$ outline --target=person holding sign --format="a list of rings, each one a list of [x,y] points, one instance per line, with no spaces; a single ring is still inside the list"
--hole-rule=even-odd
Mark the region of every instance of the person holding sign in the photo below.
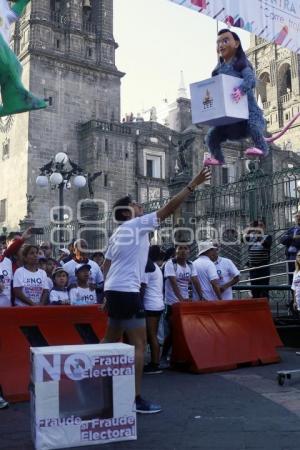
[[[224,156],[220,145],[227,140],[238,140],[251,136],[255,146],[246,150],[245,157],[259,157],[263,158],[267,156],[269,152],[269,148],[263,134],[266,127],[266,123],[261,110],[258,105],[253,92],[256,82],[254,70],[243,49],[238,35],[228,29],[223,29],[218,32],[217,49],[219,56],[219,63],[213,71],[212,76],[224,74],[244,79],[239,87],[235,88],[232,94],[232,98],[238,103],[245,94],[248,97],[249,119],[232,124],[223,125],[210,128],[206,137],[206,144],[211,155],[204,160],[204,166],[216,166],[225,164]]]

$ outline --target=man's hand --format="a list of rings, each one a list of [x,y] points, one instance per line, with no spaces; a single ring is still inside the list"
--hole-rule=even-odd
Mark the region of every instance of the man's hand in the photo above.
[[[210,180],[211,176],[211,172],[209,168],[207,167],[205,167],[197,174],[189,184],[188,186],[192,189],[202,184],[206,181]]]

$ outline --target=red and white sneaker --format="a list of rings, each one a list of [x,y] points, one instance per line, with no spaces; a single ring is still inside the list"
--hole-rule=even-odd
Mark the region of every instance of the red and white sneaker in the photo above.
[[[225,164],[225,163],[216,159],[212,157],[208,157],[203,161],[203,165],[204,167],[213,166],[221,166]]]
[[[264,152],[258,148],[252,147],[253,148],[249,148],[244,152],[245,156],[250,157],[259,157],[264,156]]]

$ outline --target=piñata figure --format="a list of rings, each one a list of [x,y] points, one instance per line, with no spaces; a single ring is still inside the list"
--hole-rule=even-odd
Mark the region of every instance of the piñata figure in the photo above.
[[[10,36],[10,28],[11,24],[19,19],[30,0],[15,0],[12,7],[10,7],[7,0],[0,0],[0,82],[2,101],[2,105],[0,105],[0,116],[5,116],[48,107],[46,103],[43,99],[36,98],[33,94],[26,90],[21,81],[22,70],[22,66],[14,53],[9,46]]]
[[[237,34],[227,29],[219,30],[217,42],[217,49],[219,56],[219,63],[211,74],[214,76],[221,74],[229,75],[243,79],[242,84],[233,90],[232,97],[238,103],[244,94],[248,96],[249,119],[232,124],[210,128],[206,137],[206,143],[211,155],[203,161],[205,166],[215,166],[225,164],[224,156],[220,145],[227,140],[238,140],[251,136],[255,146],[246,150],[245,155],[248,157],[259,157],[263,158],[267,156],[269,152],[269,148],[263,134],[266,128],[266,122],[264,118],[262,110],[258,106],[253,90],[256,84],[256,78],[253,68],[242,47],[240,39]]]

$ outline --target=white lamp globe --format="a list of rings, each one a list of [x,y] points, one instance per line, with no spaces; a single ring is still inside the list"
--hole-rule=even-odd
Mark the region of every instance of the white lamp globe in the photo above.
[[[37,186],[41,187],[41,188],[49,186],[48,185],[48,177],[44,175],[40,175],[36,178],[36,182]]]
[[[63,177],[60,172],[55,172],[51,174],[50,179],[50,183],[53,185],[58,185],[62,183],[63,181]]]
[[[66,164],[68,162],[68,158],[67,154],[63,152],[60,152],[55,155],[55,162],[59,164]]]
[[[77,188],[81,188],[85,186],[86,184],[86,179],[85,177],[81,175],[78,175],[74,178],[73,183]]]

